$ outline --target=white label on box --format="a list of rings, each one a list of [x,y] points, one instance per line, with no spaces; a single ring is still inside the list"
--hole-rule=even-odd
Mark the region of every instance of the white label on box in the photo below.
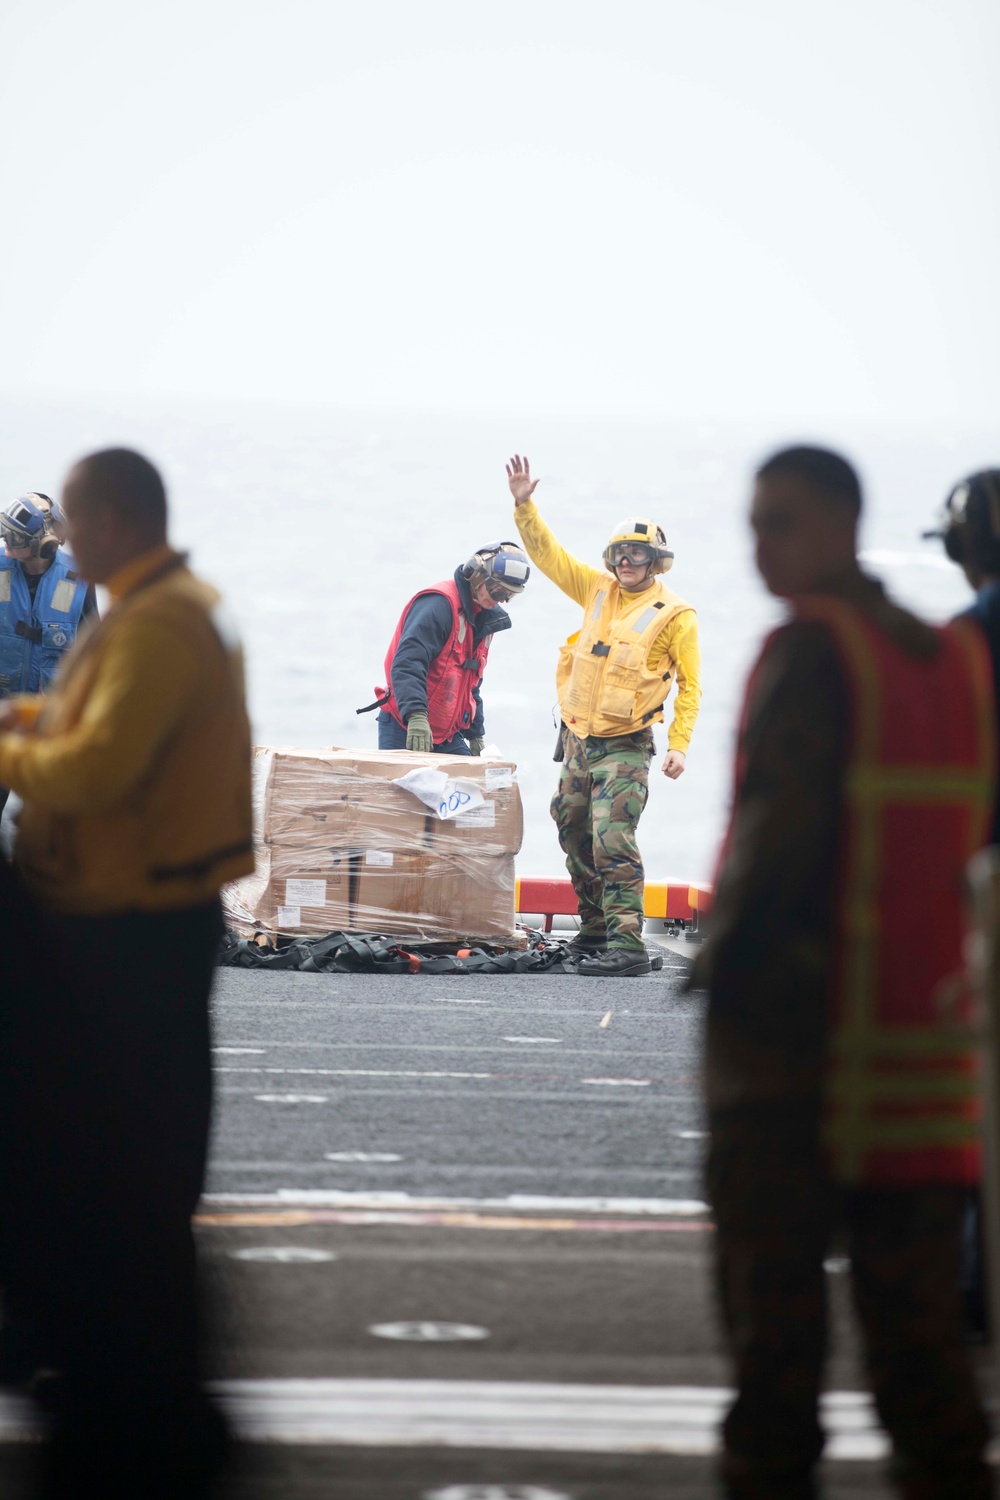
[[[394,784],[413,794],[441,820],[458,819],[463,812],[481,804],[483,799],[482,789],[473,780],[464,778],[449,778],[444,772],[431,768],[419,768],[396,780]]]
[[[486,767],[484,777],[484,785],[493,790],[499,790],[511,787],[514,783],[514,772],[508,767]]]
[[[303,879],[290,879],[286,881],[285,901],[287,906],[324,906],[327,901],[327,884],[325,880]]]
[[[463,827],[494,828],[496,824],[496,803],[485,801],[454,819],[456,826]]]
[[[392,867],[394,862],[394,856],[392,852],[373,850],[370,849],[365,852],[365,863],[367,866],[386,867]]]
[[[282,927],[297,927],[301,925],[301,910],[299,906],[279,906],[277,913],[277,926]]]

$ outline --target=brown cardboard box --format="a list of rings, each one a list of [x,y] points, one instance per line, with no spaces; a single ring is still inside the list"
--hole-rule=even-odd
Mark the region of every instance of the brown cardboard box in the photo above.
[[[350,835],[352,848],[384,847],[410,853],[429,852],[489,855],[518,853],[523,839],[523,815],[514,762],[485,761],[469,756],[415,755],[405,750],[354,755],[355,780],[351,785],[350,798],[354,808]],[[418,766],[430,766],[453,778],[471,779],[483,790],[485,804],[456,819],[442,820],[425,808],[413,794],[391,784]],[[422,839],[417,836],[415,822],[422,812],[426,816]]]
[[[485,762],[473,757],[417,756],[407,752],[275,749],[255,751],[256,872],[227,890],[227,910],[234,926],[254,925],[287,933],[321,933],[334,930],[381,931],[446,940],[455,936],[509,941],[515,934],[513,856],[520,846],[523,828],[521,803],[512,763]],[[457,820],[438,819],[417,798],[392,783],[420,764],[481,784],[486,804]]]
[[[277,932],[321,934],[350,928],[353,866],[348,855],[340,851],[305,849],[272,849],[267,887],[254,914],[263,925]]]
[[[382,863],[360,862],[353,913],[354,930],[418,936],[430,942],[469,938],[501,942],[515,939],[513,858],[509,855],[478,857],[405,856],[384,854]]]
[[[380,765],[375,775],[362,758],[346,750],[306,751],[287,749],[272,752],[264,800],[263,835],[266,842],[275,846],[352,848],[388,845],[402,851],[418,853],[426,843],[426,809],[415,799],[391,784],[391,779],[412,768],[412,759],[404,751],[399,762]]]
[[[523,812],[519,789],[514,779],[514,766],[479,762],[479,772],[472,777],[481,787],[485,800],[482,805],[455,819],[442,820],[432,816],[429,826],[429,847],[434,854],[482,857],[518,853],[523,840]],[[463,771],[449,774],[466,775],[463,760]]]

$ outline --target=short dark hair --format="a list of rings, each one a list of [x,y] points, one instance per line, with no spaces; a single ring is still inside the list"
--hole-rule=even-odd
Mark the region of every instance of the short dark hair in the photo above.
[[[832,450],[809,446],[794,446],[776,452],[757,468],[757,478],[764,478],[778,474],[793,475],[805,479],[825,497],[847,506],[855,516],[860,515],[862,507],[862,490],[857,472],[847,460]]]
[[[124,448],[113,448],[92,453],[81,460],[78,466],[92,480],[96,480],[104,499],[117,511],[132,521],[143,532],[156,536],[167,531],[167,495],[161,475],[152,463],[136,451]]]

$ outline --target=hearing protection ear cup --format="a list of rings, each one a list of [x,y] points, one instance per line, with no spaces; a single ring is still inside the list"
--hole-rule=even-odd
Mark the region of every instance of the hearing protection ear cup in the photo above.
[[[39,557],[44,560],[50,561],[56,556],[60,545],[58,539],[54,536],[49,536],[39,545]]]
[[[963,534],[964,526],[957,524],[953,524],[944,532],[943,539],[944,550],[947,556],[952,562],[961,565],[966,561]]]

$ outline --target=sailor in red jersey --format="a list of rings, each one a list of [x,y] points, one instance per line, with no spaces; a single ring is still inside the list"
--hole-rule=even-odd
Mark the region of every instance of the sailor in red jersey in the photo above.
[[[480,549],[448,579],[420,590],[403,609],[385,658],[385,687],[376,688],[376,702],[358,713],[378,708],[379,748],[468,755],[480,755],[484,744],[484,716],[480,690],[493,635],[511,627],[510,617],[502,605],[523,591],[530,573],[527,557],[516,543],[499,542]]]
[[[824,1260],[836,1232],[845,1235],[875,1400],[893,1442],[894,1482],[908,1500],[979,1500],[993,1492],[983,1456],[987,1433],[962,1338],[958,1292],[961,1224],[966,1190],[980,1175],[978,1057],[963,974],[962,872],[971,854],[987,840],[994,790],[995,735],[990,667],[983,639],[967,621],[934,630],[894,604],[859,568],[855,549],[861,490],[851,465],[826,450],[803,448],[776,453],[758,472],[751,514],[760,573],[771,592],[791,603],[791,619],[768,639],[750,679],[741,726],[732,819],[720,862],[712,927],[693,977],[709,991],[705,1077],[711,1139],[707,1182],[716,1217],[718,1289],[739,1389],[724,1426],[723,1479],[728,1496],[765,1500],[812,1500],[823,1439],[817,1416],[825,1343]]]

